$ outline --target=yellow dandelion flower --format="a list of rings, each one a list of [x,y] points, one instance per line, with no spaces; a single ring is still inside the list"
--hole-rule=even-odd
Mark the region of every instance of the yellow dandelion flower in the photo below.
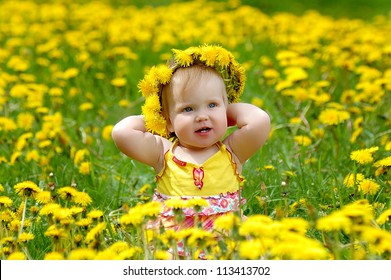
[[[35,200],[41,204],[46,204],[52,201],[51,192],[49,191],[42,191],[40,192],[36,195]]]
[[[273,235],[277,232],[274,232],[275,228],[273,220],[269,217],[262,215],[253,215],[243,222],[239,229],[239,234],[242,236],[263,236],[261,237],[270,236],[275,236]]]
[[[312,144],[312,140],[308,136],[302,135],[298,135],[294,137],[294,141],[301,146],[305,146],[304,147],[308,146]]]
[[[79,110],[82,111],[87,111],[93,109],[94,107],[93,103],[89,102],[85,102],[79,105]]]
[[[144,219],[144,215],[142,215],[141,211],[133,211],[135,210],[131,211],[127,214],[123,215],[119,220],[120,224],[125,225],[130,225],[137,226],[143,223]]]
[[[7,260],[26,260],[27,258],[25,254],[21,252],[15,252],[11,253],[8,257]]]
[[[143,96],[147,96],[155,94],[159,91],[158,87],[154,80],[150,79],[146,78],[145,78],[138,83],[138,87],[141,92]]]
[[[56,240],[63,239],[67,238],[67,234],[65,230],[63,228],[59,228],[55,225],[51,225],[45,232],[44,235],[52,238]]]
[[[194,198],[187,200],[187,206],[190,207],[205,207],[209,205],[208,201],[202,198]]]
[[[89,243],[97,239],[98,236],[106,229],[106,225],[108,225],[104,222],[98,224],[90,230],[87,234],[85,239],[87,243]]]
[[[173,197],[165,201],[165,205],[168,207],[175,209],[181,209],[187,207],[187,205],[186,201],[178,197]]]
[[[221,48],[215,46],[215,48],[219,50],[217,56],[217,60],[219,63],[221,68],[225,68],[229,66],[229,65],[233,60],[233,55],[231,53],[227,52],[221,51]]]
[[[50,140],[42,140],[44,141],[40,141],[38,147],[42,149],[42,148],[49,147],[52,145],[52,141]]]
[[[158,82],[164,85],[165,84],[167,84],[171,79],[172,75],[172,71],[168,66],[164,65],[160,65],[155,68],[152,69],[156,69],[156,74],[155,72],[156,77],[155,77]]]
[[[87,215],[88,218],[95,220],[99,220],[99,219],[103,218],[104,213],[102,212],[104,211],[98,210],[91,210]]]
[[[65,200],[71,201],[78,191],[73,187],[69,186],[67,186],[65,187],[60,188],[57,190],[57,194],[59,195],[59,197]]]
[[[2,184],[0,182],[0,192],[3,192],[4,190],[4,188]],[[1,164],[1,160],[0,162]]]
[[[213,46],[205,46],[201,49],[200,54],[200,60],[205,62],[205,65],[212,67],[214,67],[217,57],[220,52],[218,51],[217,47]],[[227,65],[228,67],[228,64]]]
[[[44,259],[45,260],[64,260],[64,257],[62,253],[56,252],[52,252],[45,254]]]
[[[246,259],[253,260],[260,259],[262,255],[266,254],[271,244],[271,242],[264,242],[268,240],[265,238],[261,240],[260,239],[248,240],[247,240],[240,242],[239,247],[239,255],[242,259]]]
[[[17,220],[12,220],[8,225],[8,229],[12,232],[19,232],[21,226],[21,222],[18,218]],[[27,226],[26,223],[25,221],[25,226]]]
[[[73,216],[77,216],[82,213],[85,212],[85,208],[84,207],[72,206],[70,209],[72,217]]]
[[[139,190],[137,193],[137,195],[141,195],[148,191],[150,188],[151,190],[151,185],[149,184],[144,184]]]
[[[316,227],[318,230],[325,231],[340,231],[342,230],[349,234],[352,224],[351,220],[342,213],[338,211],[339,212],[334,212],[324,217],[319,218],[316,223]]]
[[[94,260],[96,255],[96,251],[92,249],[88,248],[78,248],[71,251],[68,257],[68,260]]]
[[[139,259],[139,255],[144,251],[139,247],[133,247],[119,253],[116,259],[119,260],[124,260]]]
[[[98,252],[97,253],[94,259],[95,260],[115,260],[117,258],[117,254],[114,252],[108,249],[104,249],[106,250]]]
[[[205,244],[211,242],[215,243],[215,235],[211,232],[207,231],[197,228],[189,228],[185,230],[183,230],[184,234],[185,237],[186,235],[186,240],[187,244],[191,247],[198,247],[201,243]]]
[[[353,160],[359,163],[360,164],[365,164],[370,163],[374,161],[373,154],[374,152],[378,150],[378,147],[373,147],[371,148],[358,150],[351,152],[350,157]]]
[[[80,174],[85,175],[89,175],[91,172],[91,164],[92,166],[91,162],[86,162],[88,161],[80,163],[79,168],[79,170]]]
[[[131,102],[125,99],[121,99],[118,103],[119,106],[123,108],[129,108],[131,106]]]
[[[25,181],[15,185],[14,188],[16,192],[19,196],[26,197],[35,197],[41,190],[34,182],[30,181]]]
[[[376,218],[376,222],[380,225],[382,225],[391,220],[391,208],[388,209],[381,213],[377,219]]]
[[[8,198],[10,197],[4,196],[0,196],[0,207],[7,207],[11,206],[13,202],[12,199]]]
[[[340,210],[339,211],[344,215],[350,219],[355,225],[369,225],[374,218],[373,208],[371,204],[369,204],[368,200],[363,199],[354,202],[345,206]]]
[[[316,128],[312,130],[311,131],[311,136],[313,136],[315,138],[320,139],[324,138],[325,132],[325,130],[324,129]]]
[[[283,175],[290,177],[296,177],[296,174],[292,171],[284,171]]]
[[[58,204],[54,203],[46,203],[41,209],[39,213],[41,216],[45,216],[52,215],[56,210],[61,208],[62,207]]]
[[[253,97],[251,100],[251,104],[252,104],[260,108],[262,108],[264,103],[263,99],[262,99],[258,97]]]
[[[82,162],[86,160],[86,156],[87,158],[90,154],[88,150],[86,149],[79,149],[81,150],[77,150],[74,155],[74,164],[77,166]]]
[[[353,188],[355,186],[365,178],[365,177],[362,173],[358,173],[354,174],[355,173],[349,173],[344,179],[343,183],[346,187],[351,188]]]
[[[290,118],[289,123],[292,124],[300,124],[302,121],[303,120],[299,117],[292,117],[294,118]]]
[[[40,155],[38,151],[34,149],[35,150],[28,151],[26,154],[26,161],[28,162],[32,161],[37,162],[39,162],[40,158]]]
[[[118,241],[114,243],[108,248],[112,251],[118,254],[123,251],[124,251],[130,248],[128,243],[123,241]]]
[[[81,219],[80,219],[74,223],[78,226],[83,227],[88,227],[92,223],[91,219],[85,218]]]
[[[123,87],[127,84],[127,80],[125,78],[119,77],[117,78],[115,78],[111,80],[111,85],[112,85],[119,88],[122,87]]]
[[[149,217],[155,217],[160,214],[160,212],[163,204],[157,201],[151,201],[141,206],[141,211],[144,216]]]
[[[295,82],[303,80],[305,80],[308,78],[308,74],[307,71],[300,67],[288,67],[284,69],[284,73],[287,77],[286,78],[288,81]]]
[[[22,232],[18,237],[17,241],[20,243],[23,243],[34,239],[34,234],[30,233]]]
[[[301,236],[291,234],[289,237],[277,243],[271,247],[271,254],[278,259],[306,260],[322,260],[327,259],[329,255],[328,252],[321,243],[316,240]]]
[[[23,129],[25,130],[29,130],[31,129],[34,122],[34,117],[31,113],[25,112],[21,112],[23,113],[19,113],[17,117],[17,123],[18,127]]]
[[[172,255],[167,251],[161,250],[156,250],[154,253],[154,258],[158,260],[168,260],[172,259]]]
[[[7,131],[16,130],[17,128],[17,124],[11,119],[4,117],[0,117],[0,131]]]
[[[111,134],[113,127],[113,125],[106,125],[102,130],[102,138],[107,141],[111,141],[112,137],[111,139]]]
[[[380,187],[380,185],[373,180],[371,179],[364,179],[358,183],[358,190],[362,192],[364,194],[368,194],[372,195],[377,193],[379,191]]]
[[[53,211],[53,217],[58,221],[68,223],[66,222],[71,221],[72,217],[72,213],[69,208],[58,208]]]
[[[73,197],[73,202],[82,206],[86,206],[92,203],[92,199],[91,198],[88,194],[89,193],[81,192],[77,192]]]
[[[275,167],[272,165],[266,165],[262,167],[264,168],[262,169],[267,170],[275,170]]]
[[[65,79],[70,79],[75,77],[79,74],[79,70],[76,68],[67,68],[69,69],[65,70],[62,77]]]
[[[0,214],[0,221],[5,222],[9,222],[16,218],[15,215],[15,213],[9,210],[5,210],[7,211],[1,211]]]
[[[286,231],[297,233],[301,235],[305,235],[307,231],[310,227],[309,222],[301,218],[297,218],[293,217],[291,218],[286,218],[281,220],[281,230]]]
[[[391,167],[391,156],[384,158],[375,162],[373,165],[375,167],[387,167],[385,168]]]
[[[361,232],[362,239],[366,241],[369,245],[369,249],[372,253],[380,255],[386,252],[389,253],[391,250],[391,233],[387,231],[373,227],[364,227],[362,233]]]
[[[265,77],[267,79],[272,80],[277,79],[280,77],[280,73],[277,70],[270,68],[268,69],[267,69],[262,73],[263,77]]]
[[[52,89],[51,87],[48,93],[50,96],[54,97],[58,97],[63,95],[63,89],[58,87],[53,87]]]
[[[318,118],[320,123],[327,125],[337,125],[349,119],[351,117],[350,116],[349,112],[330,108],[327,109],[323,110],[320,114]]]
[[[215,221],[214,223],[214,227],[216,230],[229,231],[233,229],[234,227],[239,225],[240,223],[240,218],[232,212],[229,212],[229,213],[218,217]]]
[[[186,67],[190,66],[193,62],[194,61],[191,52],[186,50],[184,51],[173,49],[172,51],[174,54],[176,59],[176,63],[177,63],[181,66]]]
[[[0,240],[0,244],[5,246],[10,245],[12,245],[13,244],[15,240],[14,241],[14,237],[5,237]]]

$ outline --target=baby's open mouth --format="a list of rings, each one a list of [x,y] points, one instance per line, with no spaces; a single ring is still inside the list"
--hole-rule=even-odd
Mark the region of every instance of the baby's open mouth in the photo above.
[[[204,127],[195,131],[198,133],[203,133],[207,132],[211,130],[212,129],[208,127]]]

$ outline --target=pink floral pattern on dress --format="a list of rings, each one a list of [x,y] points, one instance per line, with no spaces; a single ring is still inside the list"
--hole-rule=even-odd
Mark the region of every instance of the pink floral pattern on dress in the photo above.
[[[202,196],[201,198],[205,199],[208,203],[208,206],[203,206],[198,213],[198,216],[209,216],[224,213],[231,212],[239,210],[239,191],[235,192],[223,194],[213,196]],[[174,212],[172,208],[165,205],[165,201],[171,198],[155,191],[153,196],[153,200],[161,202],[163,205],[160,215],[164,217],[174,217]],[[182,209],[184,216],[188,216],[193,217],[197,214],[192,206],[191,208],[184,208]],[[190,197],[180,197],[184,200],[189,200],[195,198],[200,198],[200,196],[194,196]],[[247,201],[243,198],[241,198],[241,204],[243,204]]]

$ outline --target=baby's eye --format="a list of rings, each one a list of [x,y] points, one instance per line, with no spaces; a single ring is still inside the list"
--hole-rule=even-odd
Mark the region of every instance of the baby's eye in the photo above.
[[[192,108],[190,107],[185,107],[183,110],[183,112],[191,112],[192,110]]]
[[[217,107],[217,104],[215,103],[211,103],[207,106],[210,108],[214,108]]]

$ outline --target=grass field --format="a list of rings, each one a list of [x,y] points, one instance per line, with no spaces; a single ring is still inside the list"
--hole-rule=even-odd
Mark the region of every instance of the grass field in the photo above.
[[[142,1],[108,1],[96,2],[70,0],[66,1],[0,1],[0,197],[1,225],[0,259],[115,259],[166,258],[166,248],[183,239],[195,257],[201,247],[210,259],[387,259],[391,257],[390,195],[391,137],[390,103],[391,79],[391,16],[388,1],[298,1],[288,6],[289,1],[225,1],[150,1],[151,6],[144,6]],[[172,48],[183,48],[204,43],[221,45],[233,52],[246,69],[247,81],[242,100],[260,106],[271,115],[273,130],[265,146],[246,163],[243,171],[246,181],[243,194],[247,201],[242,210],[250,218],[244,223],[232,215],[216,224],[216,231],[224,231],[225,238],[216,246],[212,236],[199,230],[159,234],[144,230],[145,220],[155,217],[158,206],[149,202],[154,186],[154,174],[152,170],[121,155],[111,140],[111,128],[120,119],[131,114],[138,114],[143,103],[137,85],[147,69],[168,59]],[[158,249],[151,253],[147,240]]]

